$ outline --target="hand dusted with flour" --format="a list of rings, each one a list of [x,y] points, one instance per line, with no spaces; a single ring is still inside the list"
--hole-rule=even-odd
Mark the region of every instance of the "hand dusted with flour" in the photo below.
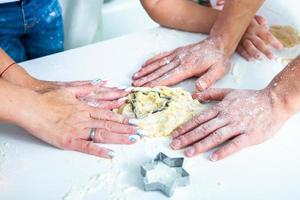
[[[201,42],[178,48],[173,51],[162,53],[147,61],[138,72],[133,75],[133,86],[139,86],[152,87],[160,85],[167,86],[176,84],[184,80],[195,76],[200,77],[195,84],[199,90],[205,90],[228,71],[230,66],[229,57],[224,54],[216,39],[209,38]]]
[[[173,139],[171,146],[174,150],[189,147],[185,152],[187,156],[191,157],[207,151],[224,143],[229,142],[211,154],[210,160],[215,161],[219,160],[248,146],[261,143],[274,135],[287,119],[300,110],[300,82],[298,77],[300,76],[300,57],[298,57],[273,79],[273,80],[264,90],[242,90],[220,89],[209,89],[203,92],[197,92],[192,96],[202,102],[213,100],[222,101],[188,122],[182,125],[172,133]]]
[[[226,1],[224,9],[219,13],[215,10],[205,8],[198,5],[191,1],[181,1],[174,5],[173,1],[151,1],[143,0],[142,3],[152,18],[165,26],[190,31],[197,31],[209,33],[209,37],[201,42],[178,48],[172,51],[162,53],[147,61],[138,72],[133,75],[133,86],[142,87],[167,86],[176,84],[184,80],[195,76],[199,78],[196,83],[197,90],[204,90],[210,87],[216,81],[225,75],[229,68],[230,62],[229,60],[236,49],[242,37],[255,14],[263,2],[263,0],[241,1],[236,0]],[[170,16],[180,16],[177,20]],[[192,27],[202,27],[198,30]],[[195,13],[199,17],[193,17]],[[168,13],[166,18],[165,13]],[[181,13],[179,15],[175,12]]]

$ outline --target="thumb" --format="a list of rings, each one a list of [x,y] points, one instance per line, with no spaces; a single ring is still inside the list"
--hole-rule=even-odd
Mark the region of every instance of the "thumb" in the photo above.
[[[202,92],[197,92],[193,94],[193,98],[198,100],[203,103],[212,100],[217,101],[221,101],[228,93],[232,91],[232,89],[226,88],[219,89],[215,88],[210,88],[212,89],[208,89]]]
[[[263,26],[266,26],[267,25],[267,21],[263,16],[257,15],[254,17],[258,23],[259,24]]]
[[[224,76],[224,74],[228,71],[227,67],[222,66],[224,65],[216,64],[209,68],[209,70],[199,78],[196,82],[196,89],[200,91],[206,90],[208,88],[219,79]]]

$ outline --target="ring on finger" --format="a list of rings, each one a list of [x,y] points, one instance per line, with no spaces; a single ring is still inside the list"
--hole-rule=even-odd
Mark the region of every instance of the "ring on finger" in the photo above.
[[[89,135],[89,139],[87,140],[92,141],[94,142],[95,140],[96,132],[96,128],[91,128]]]

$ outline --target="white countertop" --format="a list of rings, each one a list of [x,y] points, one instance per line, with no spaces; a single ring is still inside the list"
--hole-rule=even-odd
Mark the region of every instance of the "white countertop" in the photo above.
[[[23,130],[15,126],[2,124],[0,128],[0,200],[13,200],[17,199],[30,200],[83,199],[87,200],[112,199],[168,199],[157,192],[144,192],[141,188],[140,164],[153,158],[160,150],[170,156],[182,156],[181,152],[170,151],[167,138],[145,140],[131,146],[106,145],[116,150],[117,154],[116,158],[111,161],[75,152],[63,151],[52,147],[29,135]],[[177,189],[172,199],[247,199],[251,200],[256,199],[300,199],[300,153],[299,146],[300,142],[299,125],[300,115],[298,114],[289,120],[277,135],[265,143],[244,150],[224,160],[214,163],[207,160],[208,153],[185,160],[185,168],[191,175],[191,184],[187,187]],[[38,78],[50,80],[68,80],[91,79],[98,77],[109,79],[113,85],[129,85],[131,74],[136,71],[145,60],[158,52],[203,39],[206,36],[159,28],[151,30],[95,44],[81,48],[34,60],[26,62],[22,64],[31,74]],[[215,87],[254,88],[258,89],[264,87],[284,66],[276,61],[262,60],[248,63],[236,54],[233,58],[233,69],[226,77],[217,83]],[[279,15],[281,7],[277,5],[275,12],[272,3],[268,3],[262,11],[272,24],[291,24],[298,27],[300,21],[297,13],[290,11],[285,11],[284,17]],[[293,57],[300,53],[300,47],[280,52],[276,52],[276,56]],[[179,85],[189,90],[193,90],[193,80],[189,80]]]

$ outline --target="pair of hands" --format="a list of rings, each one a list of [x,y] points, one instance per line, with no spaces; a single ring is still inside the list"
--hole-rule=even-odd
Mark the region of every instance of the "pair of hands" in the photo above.
[[[112,150],[101,147],[94,143],[134,144],[140,138],[137,134],[139,128],[129,124],[130,119],[122,116],[111,111],[111,109],[117,108],[125,103],[128,92],[124,90],[116,88],[105,87],[105,81],[97,81],[93,83],[89,81],[71,82],[66,83],[62,82],[53,82],[39,81],[40,87],[35,93],[35,98],[32,98],[31,104],[27,105],[26,116],[21,122],[20,125],[33,135],[42,140],[54,146],[62,149],[79,151],[85,153],[106,158],[111,158],[115,155]],[[90,141],[90,134],[91,128],[96,128],[94,140]]]
[[[219,79],[223,77],[230,68],[230,56],[225,51],[221,41],[216,38],[209,37],[201,42],[181,47],[171,51],[162,53],[148,60],[137,73],[133,74],[133,85],[138,87],[142,86],[171,85],[176,84],[188,78],[195,77],[200,77],[196,82],[196,88],[201,91],[206,89]],[[272,59],[273,55],[268,46],[269,45],[277,49],[282,49],[283,45],[269,32],[266,20],[260,16],[255,16],[241,40],[237,48],[237,52],[247,60],[259,59],[263,53],[267,58]]]
[[[142,86],[151,87],[161,85],[173,85],[192,77],[199,77],[195,84],[198,91],[204,91],[196,93],[192,96],[202,102],[213,100],[221,101],[198,116],[173,131],[171,147],[176,150],[182,149],[188,147],[184,154],[190,157],[200,154],[216,147],[228,141],[228,143],[211,154],[210,158],[213,162],[219,160],[247,146],[260,143],[271,137],[281,126],[287,118],[279,110],[272,102],[269,88],[260,91],[248,90],[214,89],[208,89],[213,83],[225,75],[230,67],[230,55],[227,55],[217,39],[209,37],[201,42],[178,48],[172,51],[162,53],[148,60],[137,73],[133,74],[133,86]],[[268,31],[267,24],[264,18],[260,16],[256,16],[252,21],[238,46],[237,51],[243,57],[248,60],[261,58],[261,53],[271,60],[273,56],[267,45],[279,49],[283,48],[281,43]]]

